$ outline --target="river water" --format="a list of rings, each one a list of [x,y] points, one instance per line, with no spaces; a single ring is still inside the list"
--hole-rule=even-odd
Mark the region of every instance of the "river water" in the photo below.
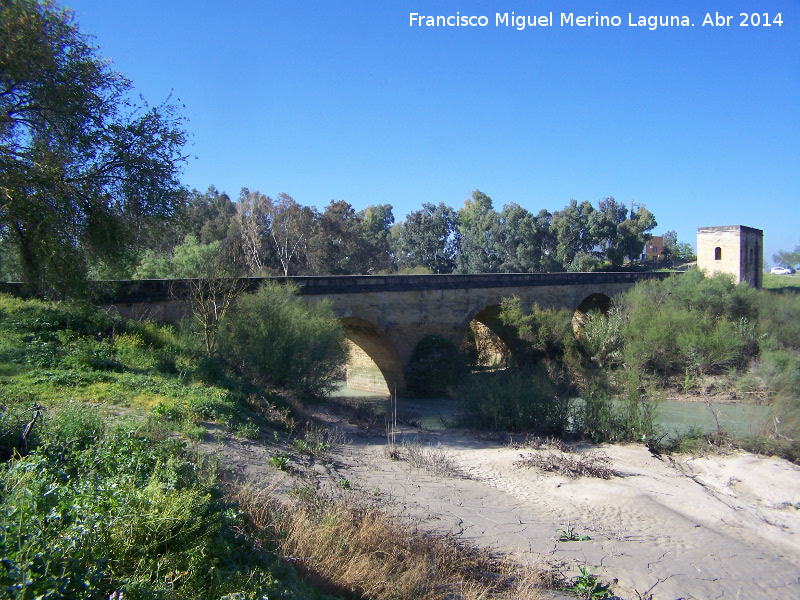
[[[667,400],[660,403],[655,423],[669,433],[683,432],[696,427],[707,433],[716,429],[718,424],[723,429],[734,435],[747,435],[756,434],[773,427],[768,406],[739,403],[720,403],[688,402]],[[430,430],[438,430],[452,425],[458,414],[458,401],[454,399],[415,399],[399,397],[397,404],[398,417],[403,421],[411,423],[420,428]],[[347,398],[349,402],[372,405],[378,413],[389,413],[389,401],[387,397],[342,387],[331,396],[340,399]]]

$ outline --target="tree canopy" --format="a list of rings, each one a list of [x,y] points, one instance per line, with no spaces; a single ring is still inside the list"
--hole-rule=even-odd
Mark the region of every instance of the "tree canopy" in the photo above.
[[[118,259],[122,250],[153,220],[170,216],[184,196],[179,177],[186,135],[178,108],[169,99],[155,108],[131,100],[132,84],[113,69],[77,26],[72,13],[47,0],[0,0],[0,211],[0,241],[4,252],[14,251],[24,279],[43,289],[64,289],[85,278],[92,263]]]

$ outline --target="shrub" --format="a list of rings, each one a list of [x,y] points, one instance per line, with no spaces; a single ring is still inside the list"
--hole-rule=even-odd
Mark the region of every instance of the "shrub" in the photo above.
[[[611,367],[620,365],[622,360],[622,350],[624,339],[622,330],[623,326],[623,318],[620,308],[613,303],[607,315],[599,310],[594,310],[588,313],[584,322],[582,334],[580,338],[580,344],[584,352],[601,367]]]
[[[704,277],[701,272],[693,270],[684,275],[671,277],[663,281],[651,281],[641,282],[620,300],[622,316],[621,332],[623,337],[622,360],[627,370],[642,374],[648,372],[664,376],[686,373],[687,369],[704,373],[719,372],[742,364],[754,355],[757,349],[754,324],[755,314],[755,291],[745,284],[734,285],[727,276]]]
[[[343,376],[346,355],[343,344],[344,336],[342,326],[335,320],[329,302],[305,302],[296,297],[296,288],[271,283],[262,287],[255,293],[242,295],[220,331],[219,338],[220,354],[248,380],[259,383],[268,383],[289,388],[306,395],[323,395],[329,392]]]
[[[652,438],[656,432],[655,420],[659,402],[657,398],[649,397],[635,392],[629,394],[627,398],[618,400],[611,397],[606,391],[596,387],[585,392],[583,398],[575,404],[573,415],[573,428],[575,432],[596,442],[622,441],[640,441]]]
[[[460,400],[461,419],[465,426],[500,431],[518,431],[535,432],[545,435],[563,435],[568,428],[572,399],[558,394],[543,365],[531,367],[511,368],[500,371],[471,375],[457,391],[457,396]]]
[[[800,351],[800,294],[788,293],[780,294],[762,289],[758,297],[758,332],[761,337],[767,337],[772,344],[794,349]]]
[[[772,411],[775,422],[775,434],[781,436],[800,440],[800,355],[792,351],[780,349],[765,352],[762,356],[758,369],[758,373],[766,382],[772,402]]]
[[[535,303],[528,314],[522,310],[521,301],[517,296],[503,300],[501,304],[500,320],[517,338],[512,344],[512,359],[518,364],[533,362],[542,356],[557,357],[563,353],[567,340],[574,338],[574,332],[572,326],[572,314],[566,309],[542,309]]]

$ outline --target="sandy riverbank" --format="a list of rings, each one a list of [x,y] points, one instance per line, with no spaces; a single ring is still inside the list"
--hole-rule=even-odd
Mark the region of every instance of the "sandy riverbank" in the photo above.
[[[367,435],[340,417],[323,411],[319,416],[345,433],[350,441],[336,450],[329,462],[306,465],[301,470],[323,486],[340,487],[338,481],[347,479],[352,489],[366,493],[426,527],[457,534],[465,540],[513,556],[518,560],[559,570],[566,575],[576,575],[579,564],[594,567],[605,580],[619,579],[613,590],[621,598],[649,597],[659,599],[698,598],[794,599],[800,597],[800,509],[800,468],[783,460],[758,457],[742,452],[697,458],[689,456],[655,457],[642,445],[580,447],[578,453],[603,451],[616,475],[608,480],[586,477],[574,479],[514,464],[532,454],[552,451],[515,448],[457,429],[425,434],[409,428],[401,432],[398,442],[419,443],[416,449],[436,455],[442,473],[412,466],[401,447],[401,461],[388,457],[385,437]],[[276,446],[230,439],[219,448],[225,467],[260,486],[271,486],[279,492],[297,484],[290,476],[276,471],[268,461]],[[591,537],[589,541],[558,542],[559,528]]]

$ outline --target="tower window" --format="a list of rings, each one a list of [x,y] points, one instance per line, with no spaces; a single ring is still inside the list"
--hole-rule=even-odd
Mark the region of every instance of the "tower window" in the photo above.
[[[714,251],[714,259],[717,260],[721,260],[722,258],[722,251],[720,247],[716,247]]]

